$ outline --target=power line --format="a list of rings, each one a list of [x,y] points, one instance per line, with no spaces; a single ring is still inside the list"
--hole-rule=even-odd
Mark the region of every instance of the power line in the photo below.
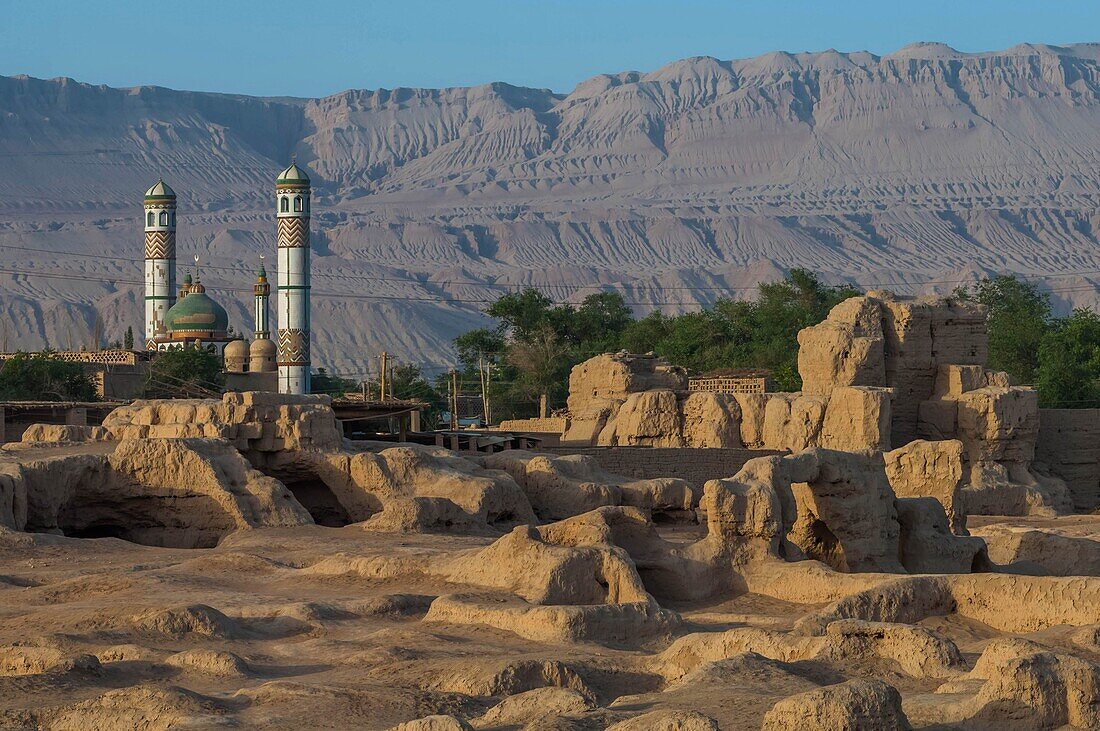
[[[448,304],[491,304],[497,299],[391,295],[376,295],[342,292],[329,292],[313,290],[313,296],[331,299],[366,300],[408,302],[424,302]],[[115,278],[85,274],[67,274],[9,267],[0,267],[0,272],[20,276],[77,281],[90,281],[115,285],[145,286],[144,280]],[[670,306],[685,307],[694,306],[705,307],[707,303],[691,301],[654,301],[623,301],[626,306],[649,307]],[[1099,289],[1100,285],[1074,285],[1063,287],[1051,287],[1046,290],[1055,294]],[[1047,275],[1017,275],[1021,278],[1044,279],[1059,277],[1080,276],[1087,273],[1100,273],[1099,270]],[[254,290],[250,287],[217,287],[218,291],[245,293],[251,295]],[[846,283],[850,286],[862,287],[866,289],[887,288],[898,285]],[[971,279],[938,280],[938,283],[969,283]],[[909,284],[904,286],[925,286],[931,282]],[[554,304],[573,304],[558,302]]]
[[[332,278],[348,281],[379,282],[393,282],[426,286],[469,286],[494,288],[516,291],[532,285],[506,284],[496,282],[469,280],[420,280],[413,277],[390,277],[378,275],[346,275],[327,272],[313,272],[311,276]],[[632,282],[615,282],[600,284],[576,285],[556,285],[542,284],[546,288],[563,288],[577,291],[587,289],[606,291],[616,288],[650,288],[662,291],[717,291],[721,292],[756,291],[760,284],[739,286],[729,285],[665,285],[636,280]],[[5,244],[0,244],[0,249],[14,250],[48,254],[55,256],[135,263],[142,263],[146,260],[141,258],[37,248]],[[974,278],[956,278],[952,279],[934,279],[906,282],[876,282],[842,281],[837,286],[854,286],[866,289],[878,289],[894,287],[921,287],[943,284],[963,284],[972,282]],[[1034,274],[1016,274],[1017,278],[1043,280],[1096,274],[1100,274],[1100,268],[1060,273]],[[204,270],[224,271],[243,275],[255,273],[249,268],[203,264],[200,268]],[[655,302],[651,304],[683,304],[678,302]],[[652,303],[625,303],[644,306]],[[453,301],[475,302],[484,300],[466,300]],[[244,291],[224,288],[228,291]]]

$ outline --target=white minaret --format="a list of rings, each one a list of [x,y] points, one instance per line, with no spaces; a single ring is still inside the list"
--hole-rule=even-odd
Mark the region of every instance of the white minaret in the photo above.
[[[164,315],[176,299],[175,284],[176,193],[162,181],[158,182],[146,191],[144,197],[144,247],[145,269],[144,275],[145,295],[145,339],[147,348],[154,349],[153,337],[164,322]]]
[[[263,257],[261,255],[261,263],[254,286],[255,314],[254,336],[256,340],[270,339],[270,329],[268,321],[268,300],[270,292],[270,286],[268,282],[265,268],[262,261]]]
[[[279,392],[287,394],[310,394],[310,179],[295,163],[279,173],[276,183],[278,267],[277,290],[278,354]]]

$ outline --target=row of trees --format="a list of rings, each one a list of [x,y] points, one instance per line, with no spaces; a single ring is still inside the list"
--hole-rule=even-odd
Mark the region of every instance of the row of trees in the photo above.
[[[605,292],[589,296],[578,305],[556,305],[534,288],[502,296],[485,311],[500,322],[496,328],[474,330],[454,339],[465,381],[477,383],[479,363],[490,363],[494,377],[491,390],[497,416],[529,415],[542,395],[553,407],[565,403],[570,368],[591,356],[611,351],[654,352],[698,374],[725,368],[760,368],[770,370],[778,390],[795,391],[802,387],[797,368],[797,331],[822,321],[834,305],[861,292],[849,286],[825,286],[814,273],[796,268],[781,282],[760,284],[756,299],[745,301],[720,298],[710,308],[671,317],[658,311],[636,320],[619,293]],[[1100,315],[1089,309],[1076,309],[1066,317],[1054,317],[1049,296],[1031,282],[1004,274],[956,290],[954,296],[983,303],[989,308],[989,368],[1007,371],[1017,383],[1036,386],[1044,407],[1100,407]]]
[[[989,307],[989,368],[1008,372],[1017,383],[1033,385],[1037,388],[1041,406],[1056,408],[1100,408],[1100,317],[1093,310],[1081,308],[1064,317],[1053,317],[1049,294],[1040,291],[1035,284],[1010,275],[1001,275],[955,291],[956,296],[980,302]]]
[[[603,292],[586,297],[579,305],[556,305],[539,291],[531,288],[502,296],[484,311],[499,321],[497,328],[473,330],[453,340],[465,380],[477,382],[481,363],[491,367],[491,400],[498,405],[493,416],[529,415],[540,401],[555,407],[565,403],[570,368],[599,353],[623,350],[642,353],[652,351],[698,373],[724,368],[748,367],[770,369],[778,389],[797,390],[802,386],[796,367],[798,330],[821,321],[835,304],[859,292],[851,288],[825,285],[810,271],[795,269],[781,282],[761,284],[755,301],[718,300],[708,309],[680,315],[666,315],[658,310],[637,320],[619,292]]]
[[[59,359],[50,350],[36,353],[17,353],[0,365],[0,401],[75,401],[88,402],[98,400],[96,381],[83,364]],[[150,364],[144,384],[144,396],[150,398],[196,397],[215,395],[224,391],[224,378],[219,358],[205,351],[189,348],[162,354]]]
[[[565,403],[570,368],[595,354],[620,350],[657,353],[697,374],[723,368],[753,367],[771,370],[777,389],[794,391],[802,386],[797,370],[797,332],[822,320],[836,303],[860,293],[850,287],[825,286],[812,272],[795,269],[781,282],[762,284],[754,301],[721,299],[702,311],[672,316],[656,311],[637,320],[619,293],[602,292],[588,296],[579,305],[556,304],[533,287],[502,296],[485,309],[498,323],[497,328],[472,330],[453,340],[460,364],[455,379],[463,393],[486,391],[496,419],[537,414],[540,402],[554,408]],[[1043,407],[1100,407],[1100,317],[1093,310],[1079,309],[1064,317],[1054,317],[1049,296],[1027,281],[1005,274],[956,290],[954,296],[983,303],[989,307],[989,368],[1007,371],[1017,383],[1036,385]],[[0,365],[0,400],[95,400],[95,384],[82,365],[56,359],[49,353],[17,355]],[[162,354],[150,364],[145,391],[148,397],[198,396],[219,393],[225,388],[219,359],[201,350],[187,349]],[[453,380],[447,372],[429,380],[416,365],[402,364],[389,371],[387,396],[428,401],[435,416],[446,410]],[[313,391],[335,395],[363,389],[362,382],[330,375],[322,367],[313,376]],[[377,380],[365,384],[372,395],[380,392]]]

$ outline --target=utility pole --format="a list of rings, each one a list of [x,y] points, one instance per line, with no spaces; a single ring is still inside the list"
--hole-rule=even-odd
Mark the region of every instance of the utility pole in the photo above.
[[[485,421],[485,425],[488,425],[488,402],[485,393],[485,358],[479,354],[477,357],[477,380],[480,381],[482,389],[482,417]]]
[[[381,365],[380,398],[381,402],[386,400],[386,390],[388,370],[388,352],[383,351],[380,357]]]
[[[483,408],[483,416],[486,427],[491,423],[491,418],[489,402],[487,366],[483,356],[479,356],[479,373],[481,389],[481,393]]]
[[[458,390],[457,371],[453,367],[450,372],[451,380],[451,430],[457,430],[459,425],[458,418]]]

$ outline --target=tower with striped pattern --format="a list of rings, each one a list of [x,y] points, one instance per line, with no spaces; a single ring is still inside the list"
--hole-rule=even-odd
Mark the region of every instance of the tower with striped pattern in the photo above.
[[[261,262],[254,288],[255,312],[254,335],[255,339],[270,339],[270,330],[268,322],[268,302],[270,291],[270,285],[267,279],[266,269],[263,264],[261,255]]]
[[[144,237],[145,335],[146,348],[155,349],[154,337],[158,331],[164,328],[164,315],[176,300],[175,281],[176,257],[175,252],[176,226],[176,193],[161,180],[147,190],[144,196]]]
[[[292,164],[281,172],[276,181],[278,268],[276,303],[278,331],[277,338],[277,359],[279,392],[287,394],[309,394],[310,387],[310,179],[298,165]]]

